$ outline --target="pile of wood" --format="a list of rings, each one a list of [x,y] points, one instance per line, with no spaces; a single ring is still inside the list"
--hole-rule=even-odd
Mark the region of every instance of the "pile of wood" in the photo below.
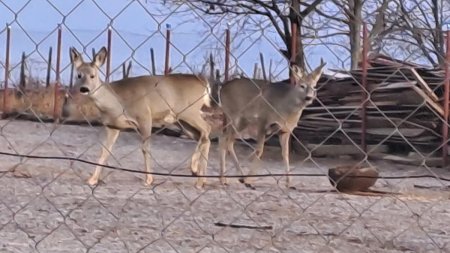
[[[430,69],[391,59],[383,56],[371,59],[367,75],[367,89],[369,93],[367,105],[367,144],[375,145],[382,143],[391,147],[403,146],[410,149],[429,150],[437,149],[442,141],[441,131],[443,113],[444,115],[443,105],[444,71],[435,69]],[[348,72],[335,71],[343,77],[328,76],[324,75],[320,81],[317,101],[306,109],[294,133],[299,140],[312,144],[331,144],[338,145],[347,144],[352,145],[361,143],[361,117],[363,92],[362,85],[362,70],[356,70]]]

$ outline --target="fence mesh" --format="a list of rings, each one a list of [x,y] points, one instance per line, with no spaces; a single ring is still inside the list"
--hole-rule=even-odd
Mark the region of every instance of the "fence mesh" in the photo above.
[[[3,118],[0,123],[0,251],[7,252],[449,252],[449,174],[447,165],[450,52],[443,22],[449,13],[449,3],[434,1],[440,10],[433,26],[428,12],[420,14],[424,4],[413,1],[353,1],[365,5],[358,15],[354,6],[326,0],[304,1],[159,1],[15,1],[0,1],[0,18],[6,25],[0,32],[0,101]],[[95,177],[95,166],[106,167]],[[222,176],[223,160],[228,168]]]

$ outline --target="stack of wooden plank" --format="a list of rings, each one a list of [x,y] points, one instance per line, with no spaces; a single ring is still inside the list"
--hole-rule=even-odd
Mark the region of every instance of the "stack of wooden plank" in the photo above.
[[[442,140],[441,133],[443,113],[443,103],[444,71],[436,69],[431,69],[396,60],[383,56],[379,56],[370,60],[370,66],[367,72],[367,136],[366,140],[368,144],[382,144],[394,146],[404,145],[413,149],[425,149],[432,150],[438,148]],[[361,113],[363,93],[362,70],[344,71],[337,70],[338,75],[330,76],[323,75],[320,81],[317,101],[306,109],[294,133],[299,140],[312,144],[359,144],[361,140]]]

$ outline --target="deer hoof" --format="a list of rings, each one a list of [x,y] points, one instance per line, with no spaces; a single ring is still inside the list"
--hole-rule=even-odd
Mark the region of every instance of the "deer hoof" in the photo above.
[[[98,184],[98,180],[99,179],[95,178],[92,177],[88,179],[87,183],[91,186],[96,186]]]
[[[223,177],[220,177],[220,181],[222,185],[228,185],[228,181],[227,178]]]
[[[147,186],[151,186],[153,182],[153,177],[149,176],[148,176],[145,181],[144,185]]]
[[[195,188],[201,190],[203,188],[204,184],[204,182],[202,181],[197,181],[196,185],[195,183]]]
[[[244,183],[244,184],[246,187],[251,189],[254,190],[256,189],[252,184],[248,183]]]

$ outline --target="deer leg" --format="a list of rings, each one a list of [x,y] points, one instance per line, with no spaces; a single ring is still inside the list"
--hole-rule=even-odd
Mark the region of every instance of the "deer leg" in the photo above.
[[[146,179],[144,185],[146,186],[150,186],[153,182],[153,177],[150,173],[152,172],[151,165],[151,160],[150,153],[148,149],[150,142],[151,132],[152,126],[151,122],[146,124],[139,124],[144,127],[139,128],[139,131],[143,139],[141,150],[143,154],[145,166],[145,169],[147,173],[146,175]]]
[[[234,149],[235,138],[236,134],[234,129],[230,126],[227,126],[224,133],[219,139],[219,143],[221,162],[220,166],[221,170],[220,173],[221,177],[220,179],[222,184],[228,184],[227,180],[224,176],[226,169],[226,157],[227,151],[232,155],[234,166],[240,171],[242,175],[244,174]]]
[[[227,152],[228,138],[228,134],[229,134],[225,129],[225,131],[219,138],[219,144],[220,164],[220,182],[225,185],[227,184],[227,180],[224,176],[226,169],[226,158]]]
[[[182,120],[196,129],[199,133],[199,138],[197,146],[195,151],[192,157],[191,165],[192,172],[196,171],[198,176],[199,176],[196,184],[196,188],[202,188],[207,179],[200,177],[206,174],[206,170],[209,152],[210,146],[210,141],[209,137],[211,128],[206,121],[202,118],[200,113],[193,113],[188,115],[183,115]]]
[[[253,154],[253,158],[250,167],[249,174],[247,175],[254,175],[256,169],[260,164],[260,159],[263,153],[264,146],[265,140],[265,132],[263,128],[262,129],[258,129],[257,140],[256,148]],[[248,187],[252,187],[251,182],[252,184],[253,178],[248,177],[244,177],[244,178],[239,181],[244,184]]]
[[[235,142],[235,133],[233,133],[229,140],[228,145],[228,150],[231,155],[233,159],[234,166],[238,169],[242,176],[243,174],[244,176],[244,172],[241,166],[237,156],[235,152],[234,146]]]
[[[104,164],[104,163],[110,155],[111,149],[114,144],[119,136],[120,130],[105,127],[105,134],[106,134],[102,144],[102,148],[100,157],[97,163],[100,164]],[[103,167],[99,165],[97,165],[94,172],[90,178],[88,180],[88,184],[92,186],[96,185],[97,184]]]
[[[289,174],[290,173],[289,154],[289,147],[290,133],[288,132],[283,132],[279,134],[279,139],[281,147],[283,160],[286,168],[286,174]],[[291,187],[291,177],[288,175],[286,177],[286,187]]]

